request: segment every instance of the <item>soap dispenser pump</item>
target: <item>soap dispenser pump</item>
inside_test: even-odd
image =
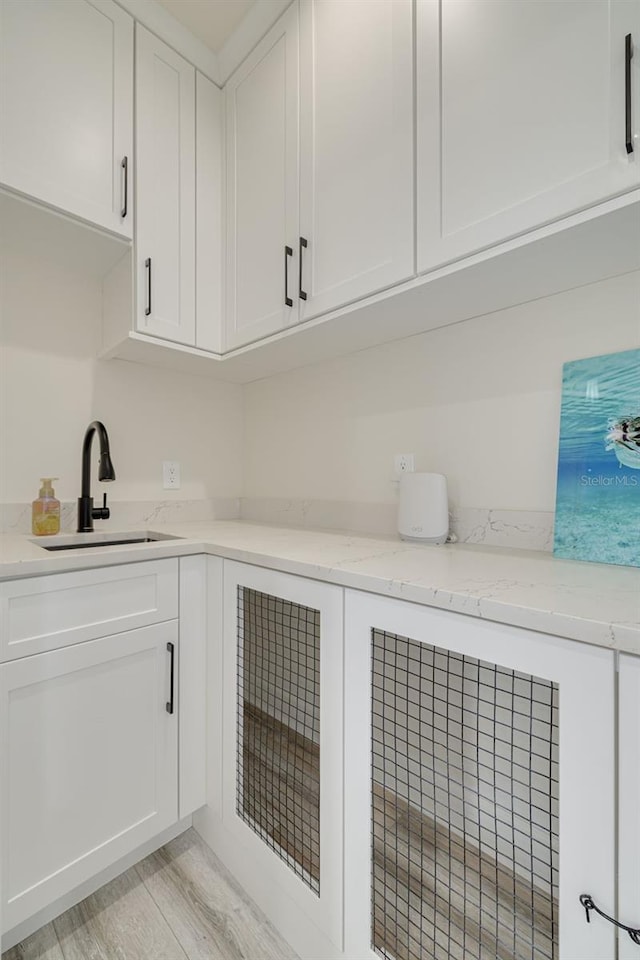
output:
[[[59,479],[56,477],[48,478],[41,478],[42,485],[39,491],[39,497],[32,504],[32,533],[37,536],[53,535],[59,533],[60,527],[60,501],[55,498],[55,492],[52,485],[53,481]]]

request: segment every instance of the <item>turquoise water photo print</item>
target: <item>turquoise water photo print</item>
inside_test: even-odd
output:
[[[564,363],[557,481],[554,553],[559,557],[640,567],[640,348],[623,352]]]

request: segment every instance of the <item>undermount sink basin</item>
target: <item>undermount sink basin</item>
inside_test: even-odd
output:
[[[136,531],[127,533],[83,533],[55,536],[48,538],[34,538],[31,542],[49,551],[75,550],[101,547],[147,543],[169,540],[182,539],[179,537],[166,534],[160,534],[147,531]]]

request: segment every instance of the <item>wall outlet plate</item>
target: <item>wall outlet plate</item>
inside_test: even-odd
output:
[[[414,453],[409,453],[407,454],[396,454],[394,457],[394,479],[399,481],[400,474],[405,473],[414,472]]]
[[[181,484],[180,477],[180,463],[177,461],[163,461],[163,488],[166,490],[173,490],[180,489]]]

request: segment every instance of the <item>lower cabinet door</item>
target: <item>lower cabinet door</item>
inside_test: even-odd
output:
[[[614,710],[614,663],[611,651],[412,604],[347,591],[345,612],[345,956],[357,958],[476,960],[602,960],[615,957],[615,928],[592,914],[589,924],[579,897],[586,893],[610,916],[615,911]]]
[[[624,924],[636,930],[640,929],[640,656],[621,655],[619,663],[619,707],[618,730],[619,764],[618,815],[619,819],[618,854],[618,919]],[[624,929],[619,931],[618,960],[636,960],[640,954],[639,946]]]
[[[0,759],[3,928],[9,930],[158,833],[177,819],[177,700],[172,705],[172,650],[177,662],[177,624],[175,620],[6,663],[0,667],[1,721]]]
[[[301,956],[329,958],[342,948],[342,807],[343,803],[342,730],[342,590],[337,587],[236,563],[224,561],[224,690],[222,823],[231,840],[228,864],[245,888]]]

